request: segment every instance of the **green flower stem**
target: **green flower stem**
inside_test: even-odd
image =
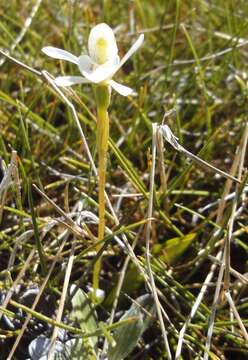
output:
[[[109,129],[109,123],[108,108],[110,101],[110,91],[108,86],[96,86],[97,117],[97,138],[98,160],[98,180],[99,190],[98,194],[99,210],[98,238],[98,241],[100,241],[104,238],[105,220],[105,188],[106,176],[107,154],[108,149]],[[99,276],[101,268],[101,258],[99,257],[94,266],[93,273],[93,290],[95,296],[96,291],[99,287]],[[101,246],[100,244],[96,246],[96,251],[100,251]]]

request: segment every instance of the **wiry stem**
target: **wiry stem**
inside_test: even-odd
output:
[[[107,109],[109,104],[110,97],[109,90],[107,86],[101,86],[96,89],[97,111],[98,111],[97,124],[97,137],[98,159],[98,184],[99,188],[98,192],[99,212],[98,237],[98,240],[102,240],[104,237],[105,221],[105,188],[106,176],[107,154],[108,147],[109,129],[109,118]],[[99,275],[101,267],[101,258],[98,258],[94,266],[93,275],[93,286],[94,296],[96,295],[96,291],[99,287]],[[96,251],[100,250],[101,245],[96,246]]]

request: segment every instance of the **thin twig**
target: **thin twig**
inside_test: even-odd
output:
[[[211,344],[212,335],[214,327],[214,321],[219,300],[219,296],[221,288],[222,282],[223,277],[225,268],[222,262],[219,271],[218,278],[216,283],[216,287],[215,291],[214,298],[208,323],[207,339],[206,340],[204,355],[204,360],[207,360],[209,356],[209,352]],[[221,250],[221,254],[220,257],[222,255],[222,251]]]
[[[235,317],[238,322],[239,325],[245,339],[248,344],[248,334],[246,329],[242,321],[241,317],[240,317],[235,305],[229,291],[226,291],[225,293],[226,299],[227,299]]]
[[[72,246],[67,266],[64,280],[62,292],[61,296],[58,310],[56,318],[56,322],[61,322],[62,317],[65,303],[66,296],[69,284],[70,277],[72,269],[74,258],[74,244],[72,244]],[[53,332],[51,339],[51,346],[49,350],[48,356],[48,360],[52,360],[53,359],[56,343],[57,335],[58,337],[59,328],[55,326]]]
[[[164,193],[168,192],[167,191],[167,180],[165,168],[164,157],[164,144],[162,135],[160,131],[157,131],[157,135],[158,139],[157,138],[158,152],[158,161],[160,173],[161,184],[161,188]]]
[[[231,268],[230,259],[230,252],[231,242],[233,234],[233,230],[238,201],[239,195],[239,187],[236,183],[236,195],[233,202],[232,210],[228,226],[227,236],[225,244],[225,273],[223,290],[225,291],[229,290],[230,282],[230,266]],[[246,123],[246,124],[241,151],[240,160],[240,164],[238,174],[238,180],[241,181],[242,173],[244,165],[246,151],[248,138],[248,123]]]
[[[181,145],[179,144],[178,140],[172,132],[168,125],[161,125],[159,128],[165,140],[170,143],[171,146],[176,150],[182,153],[199,164],[205,168],[207,168],[216,173],[239,184],[240,184],[240,181],[236,178],[225,172],[215,167],[194,154],[187,150]]]
[[[24,68],[25,69],[34,74],[40,77],[42,76],[42,73],[40,71],[33,68],[27,65],[20,61],[9,55],[5,52],[0,49],[0,54],[2,55],[13,62],[17,65]]]
[[[12,153],[10,162],[6,170],[4,170],[4,175],[1,181],[0,186],[0,224],[2,221],[3,211],[4,205],[6,200],[7,192],[11,184],[12,176],[14,169],[14,160],[13,153]]]
[[[147,217],[148,219],[146,226],[146,256],[147,270],[149,277],[152,289],[152,293],[155,301],[156,309],[162,332],[164,342],[167,353],[168,360],[172,359],[171,351],[169,345],[168,338],[163,319],[161,308],[162,307],[158,297],[156,286],[152,271],[150,260],[150,240],[152,227],[152,223],[150,219],[152,218],[153,210],[153,199],[154,185],[155,171],[156,159],[157,137],[157,124],[153,122],[152,129],[153,133],[152,134],[152,162],[150,174],[150,179],[149,200]]]

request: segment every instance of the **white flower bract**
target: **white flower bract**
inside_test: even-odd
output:
[[[114,33],[112,29],[105,23],[101,23],[92,28],[88,40],[88,51],[89,55],[82,55],[78,57],[65,50],[49,46],[42,48],[42,51],[47,55],[53,58],[71,62],[77,65],[80,72],[83,76],[60,76],[55,79],[56,84],[59,86],[70,86],[76,84],[88,83],[99,84],[104,84],[110,86],[121,95],[126,96],[133,94],[133,90],[112,80],[112,78],[115,74],[123,65],[139,48],[143,44],[144,36],[142,33],[140,36],[121,60],[118,55],[118,50]]]

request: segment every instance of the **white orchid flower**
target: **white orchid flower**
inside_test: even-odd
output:
[[[118,49],[113,31],[107,24],[102,23],[97,25],[91,30],[88,41],[88,51],[89,55],[82,55],[78,57],[64,50],[49,46],[42,49],[45,54],[53,58],[71,62],[77,65],[80,71],[83,76],[60,76],[55,79],[56,84],[59,86],[70,86],[75,84],[90,83],[110,86],[121,95],[126,96],[130,95],[134,92],[132,89],[117,82],[111,79],[115,74],[132,55],[139,49],[142,44],[145,36],[142,33],[140,36],[121,60],[118,55]]]

